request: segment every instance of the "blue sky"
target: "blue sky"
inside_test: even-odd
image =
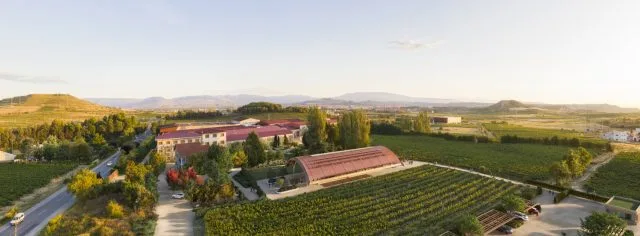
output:
[[[147,0],[119,1],[36,1],[0,0],[0,97],[37,93],[68,93],[81,97],[129,97],[205,95],[245,93],[269,95],[298,94],[326,97],[357,91],[382,91],[414,96],[490,101],[505,99],[553,103],[606,103],[640,107],[640,13],[640,1],[493,1],[368,1],[175,1]]]

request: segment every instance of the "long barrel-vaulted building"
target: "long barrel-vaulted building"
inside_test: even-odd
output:
[[[317,181],[329,178],[352,173],[369,169],[377,168],[390,165],[401,164],[400,160],[392,151],[385,147],[381,146],[370,147],[336,152],[299,157],[295,158],[296,164],[296,168],[301,167],[302,171],[301,181],[305,184],[310,184]]]

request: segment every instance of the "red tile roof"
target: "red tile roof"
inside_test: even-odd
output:
[[[242,129],[228,130],[226,133],[227,137],[226,138],[227,142],[237,141],[241,140],[245,140],[251,132],[255,132],[258,136],[260,138],[278,135],[283,135],[293,133],[289,129],[276,126],[265,126],[261,127],[255,127]]]
[[[293,118],[295,119],[285,119],[269,120],[265,120],[260,122],[259,124],[262,125],[266,126],[273,125],[283,125],[289,123],[305,122],[303,120],[297,119]]]
[[[355,172],[363,170],[401,163],[398,157],[391,151],[388,148],[381,146],[370,147],[315,155],[296,157],[296,158],[305,171],[310,182]]]
[[[184,144],[177,144],[175,147],[175,152],[184,157],[188,157],[192,155],[198,153],[205,152],[207,151],[209,147],[208,145],[204,145],[200,143],[188,143]]]

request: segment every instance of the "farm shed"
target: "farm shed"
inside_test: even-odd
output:
[[[15,160],[16,155],[9,153],[5,153],[7,152],[0,151],[0,162],[11,162]]]
[[[303,156],[295,158],[296,165],[302,168],[301,182],[305,184],[309,184],[320,180],[356,172],[390,165],[401,164],[400,160],[392,151],[385,147],[381,146],[370,147],[322,154]]]

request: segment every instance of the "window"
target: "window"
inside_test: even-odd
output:
[[[196,139],[192,139],[192,141],[190,142],[195,143],[196,141]]]
[[[175,140],[174,139],[173,144],[177,144],[177,141]]]
[[[207,134],[206,133],[205,138],[209,138],[209,134]]]
[[[223,146],[225,143],[225,141],[223,140],[220,142]]]
[[[225,135],[225,133],[221,133],[221,136],[224,137]]]

